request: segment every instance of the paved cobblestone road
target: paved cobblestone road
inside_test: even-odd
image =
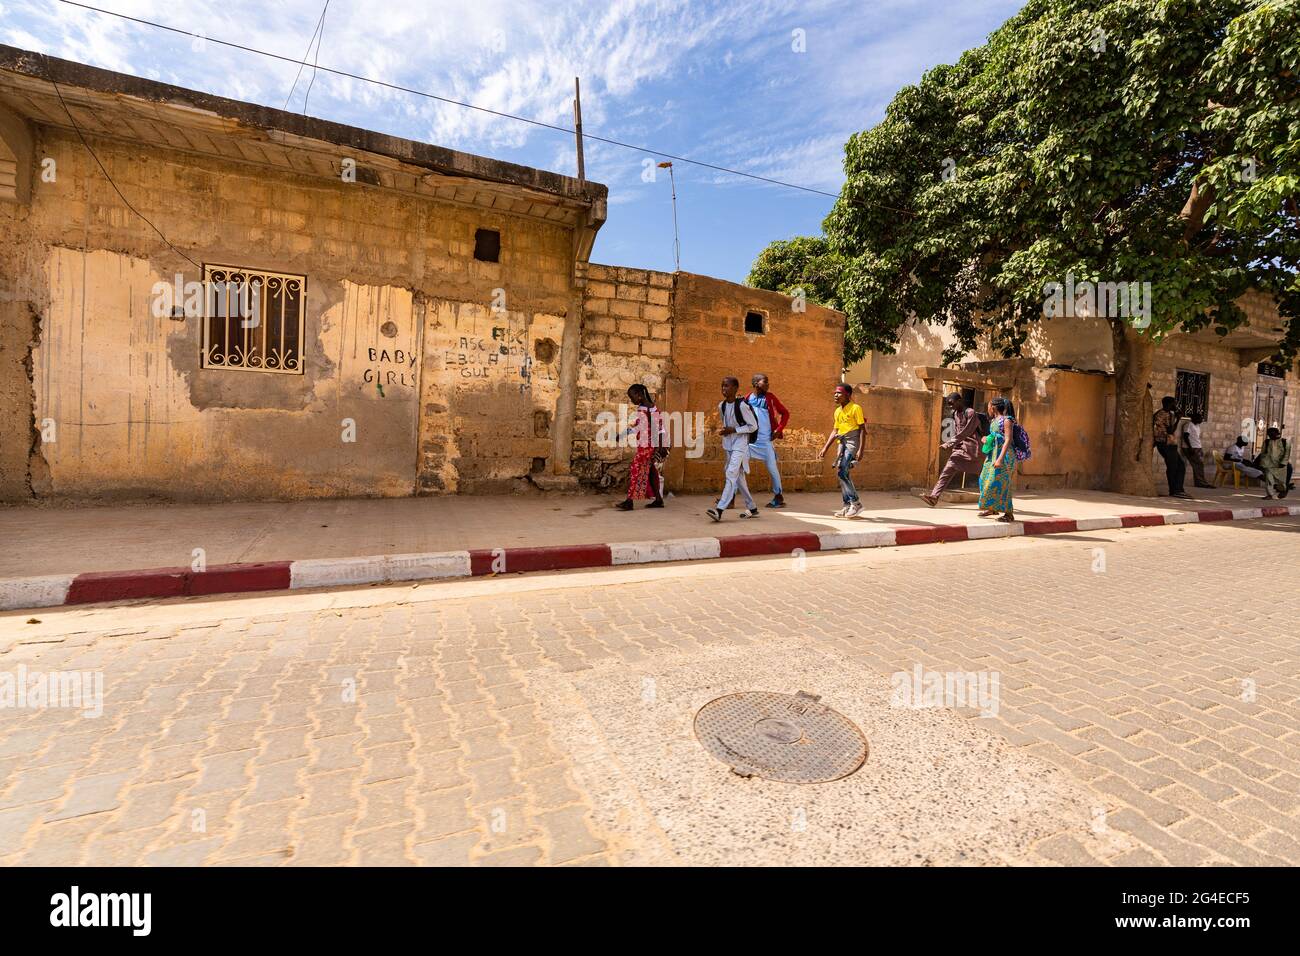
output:
[[[0,864],[614,864],[636,862],[804,862],[795,839],[813,840],[837,862],[1000,862],[1042,864],[1300,864],[1300,520],[1228,526],[1184,527],[809,558],[805,566],[782,559],[659,569],[650,576],[564,576],[486,592],[394,589],[361,606],[301,607],[301,596],[177,605],[181,623],[158,623],[159,608],[93,609],[70,635],[31,638],[20,616],[0,623],[0,674],[80,670],[103,673],[103,715],[93,719],[72,708],[0,709]],[[701,753],[686,731],[656,751],[654,733],[685,726],[701,698],[669,692],[694,678],[705,700],[775,674],[786,660],[802,682],[824,670],[839,707],[863,723],[874,746],[864,769],[840,782],[803,788],[740,779]],[[885,711],[891,676],[920,664],[929,671],[999,672],[1002,692],[996,718],[960,708],[894,717]],[[779,800],[796,791],[805,829],[777,840],[727,822],[758,798]],[[1017,799],[968,801],[984,768],[1025,781]],[[661,685],[668,722],[637,724],[635,695]],[[859,817],[854,799],[908,809],[887,826]],[[966,778],[918,776],[960,766]],[[692,805],[709,807],[693,833]]]

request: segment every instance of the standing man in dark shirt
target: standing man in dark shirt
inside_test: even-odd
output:
[[[1177,436],[1179,420],[1175,397],[1165,396],[1162,400],[1162,408],[1153,415],[1153,437],[1156,450],[1164,460],[1169,496],[1181,498],[1191,498],[1184,490],[1186,466],[1179,449]]]
[[[931,508],[935,506],[941,494],[960,473],[979,475],[983,462],[983,454],[980,447],[979,418],[974,410],[966,407],[961,394],[955,392],[946,397],[945,402],[952,414],[953,437],[941,444],[941,448],[949,450],[949,456],[934,486],[928,494],[920,495]]]

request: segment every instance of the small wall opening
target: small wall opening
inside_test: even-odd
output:
[[[745,316],[744,330],[746,334],[765,334],[766,330],[766,316],[762,313],[754,311],[748,311]]]
[[[474,259],[482,261],[491,262],[499,262],[500,250],[500,231],[488,229],[477,229],[475,235]]]

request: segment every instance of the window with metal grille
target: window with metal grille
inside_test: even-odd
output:
[[[1189,416],[1197,412],[1208,419],[1209,374],[1179,369],[1176,376],[1175,398],[1178,412],[1181,416]]]
[[[202,368],[257,371],[300,375],[304,369],[302,353],[306,277],[227,266],[204,265],[205,310],[202,347]]]

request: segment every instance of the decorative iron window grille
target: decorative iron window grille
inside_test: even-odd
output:
[[[204,265],[205,312],[202,347],[202,368],[257,371],[288,374],[303,374],[302,352],[306,277],[228,266]]]
[[[1208,419],[1209,380],[1211,376],[1207,373],[1178,369],[1176,374],[1175,397],[1177,410],[1180,415],[1187,416],[1197,412]]]

